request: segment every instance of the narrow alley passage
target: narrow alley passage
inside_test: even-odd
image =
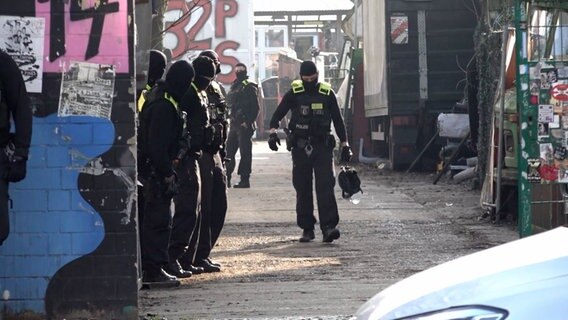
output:
[[[338,186],[336,190],[340,212],[341,239],[330,244],[321,242],[321,232],[316,225],[316,240],[310,243],[301,243],[297,241],[302,232],[295,224],[295,195],[291,180],[291,161],[289,153],[284,150],[275,153],[269,150],[266,141],[255,141],[251,189],[229,189],[229,210],[225,228],[211,258],[223,265],[223,272],[193,276],[183,281],[180,288],[163,290],[144,290],[140,292],[140,317],[144,319],[348,319],[364,301],[394,282],[439,263],[518,238],[513,226],[499,227],[485,221],[479,221],[479,192],[471,190],[467,185],[456,185],[443,181],[434,186],[426,173],[407,177],[400,173],[369,167],[361,167],[360,172],[364,193],[358,205],[342,199]]]

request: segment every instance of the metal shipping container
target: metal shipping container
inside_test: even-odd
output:
[[[425,144],[435,133],[437,115],[441,112],[451,111],[459,100],[463,100],[465,84],[465,70],[474,53],[473,35],[477,24],[475,8],[471,0],[388,0],[384,1],[363,0],[363,44],[365,55],[365,108],[367,117],[372,118],[372,140],[386,142],[385,146],[389,150],[379,150],[380,154],[388,154],[393,168],[401,169],[412,163]]]

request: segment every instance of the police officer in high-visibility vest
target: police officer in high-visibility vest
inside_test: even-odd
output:
[[[169,248],[169,254],[170,262],[166,270],[179,277],[186,277],[193,273],[200,273],[204,271],[201,266],[195,266],[194,254],[195,250],[188,247],[195,247],[197,243],[190,243],[193,234],[199,235],[198,206],[201,200],[200,195],[201,181],[198,160],[202,154],[204,147],[210,145],[213,139],[213,129],[210,125],[207,111],[208,105],[206,90],[215,76],[216,68],[213,61],[207,57],[197,57],[192,62],[195,72],[194,80],[182,99],[181,104],[182,110],[187,111],[187,125],[190,137],[189,148],[177,172],[180,180],[179,194],[174,198],[175,210]]]
[[[352,153],[348,143],[346,131],[335,94],[330,84],[323,82],[318,82],[318,72],[315,64],[311,61],[305,61],[301,63],[300,72],[301,80],[293,80],[291,89],[285,94],[270,120],[270,134],[268,142],[270,149],[277,151],[280,143],[277,133],[280,120],[291,110],[291,117],[288,128],[287,145],[292,154],[293,166],[293,185],[297,194],[296,212],[298,226],[304,230],[299,242],[309,242],[315,238],[314,229],[317,220],[314,215],[314,211],[312,187],[312,177],[315,177],[315,188],[320,227],[323,235],[323,242],[332,242],[340,237],[340,232],[338,228],[339,218],[337,204],[334,192],[335,180],[334,174],[333,151],[336,145],[335,139],[331,132],[331,122],[333,122],[335,130],[340,141],[341,153],[341,161],[346,162],[351,160]]]
[[[143,283],[150,287],[168,287],[179,286],[180,283],[176,276],[169,273],[163,269],[169,263],[168,250],[171,228],[171,216],[170,209],[172,198],[177,192],[177,176],[174,170],[174,163],[179,160],[180,151],[187,142],[187,137],[184,133],[184,119],[180,104],[181,99],[192,81],[194,73],[191,65],[186,61],[181,60],[174,63],[167,72],[165,82],[159,82],[154,99],[147,101],[140,115],[139,140],[140,160],[139,173],[145,182],[145,204],[144,217],[141,233],[141,239],[143,278]],[[181,141],[186,138],[186,142]]]
[[[25,178],[32,131],[32,113],[29,99],[21,72],[16,63],[9,54],[0,50],[0,161],[0,247],[9,235],[9,199],[8,191],[9,183],[19,181]]]
[[[231,84],[227,97],[227,100],[230,111],[230,125],[227,143],[227,160],[226,164],[228,184],[230,188],[231,177],[236,165],[235,155],[238,150],[241,157],[237,172],[240,176],[240,182],[232,186],[235,188],[250,188],[250,177],[252,170],[252,137],[256,129],[256,120],[260,109],[258,99],[258,86],[255,82],[248,80],[247,70],[246,66],[240,62],[235,65],[236,80]]]

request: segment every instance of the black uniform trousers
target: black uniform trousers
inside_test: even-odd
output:
[[[219,237],[224,224],[227,210],[227,188],[225,171],[220,157],[218,153],[214,154],[204,151],[202,156],[199,160],[199,164],[201,177],[201,203],[199,213],[199,234],[193,233],[188,252],[190,254],[190,250],[196,248],[193,261],[197,262],[208,258]]]
[[[168,244],[170,236],[171,226],[171,210],[172,196],[165,196],[162,191],[162,187],[158,185],[158,181],[154,178],[152,179],[146,179],[144,210],[144,216],[141,234],[142,268],[147,275],[155,275],[159,274],[161,267],[168,262]]]
[[[172,228],[168,252],[170,262],[174,262],[181,259],[188,250],[188,246],[193,233],[199,233],[199,226],[197,222],[198,205],[200,201],[200,175],[197,157],[186,157],[180,164],[176,171],[179,183],[178,193],[174,198],[175,209],[173,217]]]
[[[9,220],[9,194],[8,190],[9,182],[3,179],[4,173],[7,169],[8,159],[5,153],[0,149],[0,246],[6,240],[8,236],[10,231]]]
[[[334,192],[335,181],[332,148],[323,143],[317,143],[312,145],[313,149],[309,157],[304,148],[292,147],[292,154],[293,166],[292,175],[293,185],[296,191],[296,203],[297,223],[300,228],[305,229],[313,229],[316,222],[314,214],[313,195],[312,189],[313,181],[313,177],[315,177],[315,188],[320,225],[322,231],[336,227],[339,221],[339,217],[337,204]]]
[[[241,157],[237,173],[242,177],[248,178],[252,171],[252,137],[255,131],[250,126],[246,128],[242,127],[240,121],[231,121],[226,144],[227,152],[227,158],[231,160],[226,162],[226,174],[229,178],[235,169],[236,163],[235,156],[238,149]]]

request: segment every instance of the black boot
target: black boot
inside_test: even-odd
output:
[[[304,229],[302,235],[299,239],[299,242],[309,242],[316,238],[315,237],[314,230],[312,229]]]
[[[191,271],[194,275],[201,274],[205,272],[203,268],[202,267],[198,267],[191,265],[189,265],[186,269],[185,267],[182,269],[189,271]]]
[[[227,177],[227,188],[231,188],[232,184],[231,186],[231,177],[229,174]]]
[[[241,179],[239,183],[234,185],[233,188],[250,188],[250,185],[249,176],[241,176]]]
[[[340,232],[338,229],[334,228],[330,228],[323,231],[323,242],[330,243],[340,237]]]
[[[169,274],[174,276],[178,278],[188,278],[192,276],[193,274],[191,271],[185,270],[182,268],[178,261],[173,262],[166,264],[168,265],[163,266],[163,270],[167,272]]]
[[[203,268],[205,273],[221,272],[221,267],[216,265],[211,264],[210,262],[205,259],[198,261],[196,261],[195,266]]]
[[[180,266],[181,266],[183,270],[189,271],[193,274],[196,275],[204,273],[204,269],[201,267],[197,267],[189,263],[180,262]]]
[[[149,288],[147,289],[158,288],[171,288],[180,286],[180,282],[176,277],[169,274],[162,269],[158,271],[151,272],[147,271],[144,271],[143,282],[143,288]]]
[[[211,258],[207,257],[209,258],[204,259],[211,264],[216,266],[221,267],[221,264],[213,261],[212,262]]]

